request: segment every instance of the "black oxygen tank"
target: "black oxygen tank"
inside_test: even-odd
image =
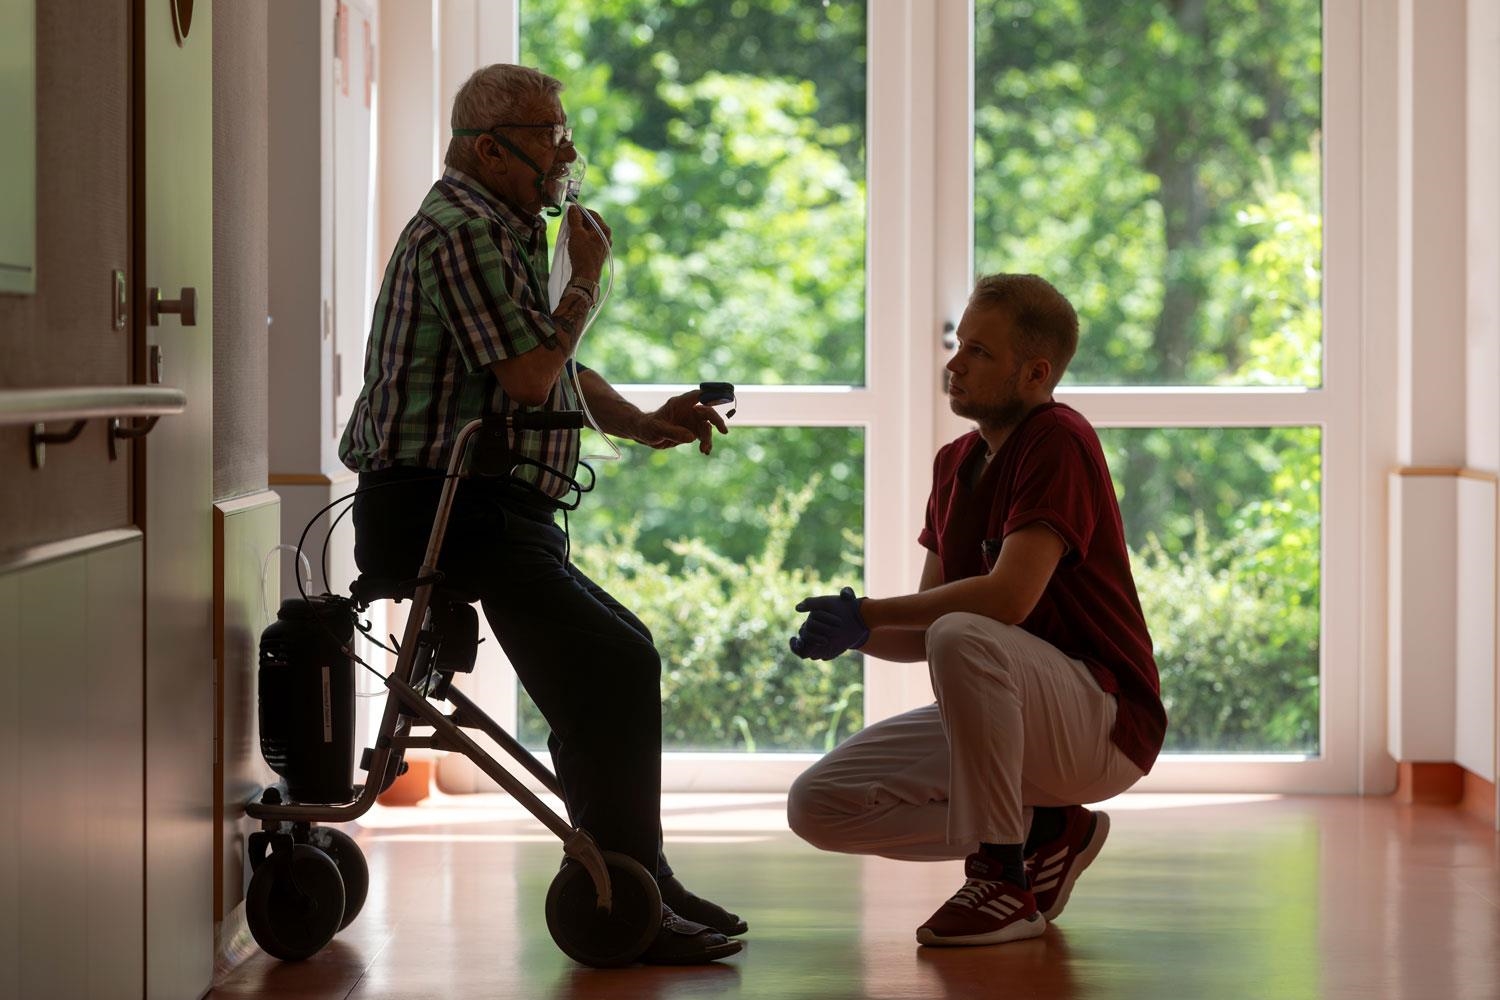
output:
[[[286,781],[291,800],[306,803],[344,803],[353,798],[354,742],[354,660],[345,650],[351,648],[356,616],[350,601],[337,595],[287,599],[281,604],[276,621],[265,629],[260,640],[258,695],[261,752],[267,764]]]

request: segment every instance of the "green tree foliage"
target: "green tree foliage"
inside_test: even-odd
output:
[[[865,4],[767,0],[702,3],[685,0],[528,0],[522,7],[523,59],[564,80],[576,145],[589,158],[584,200],[607,218],[615,236],[614,285],[607,315],[581,351],[582,358],[620,383],[727,380],[742,384],[864,384],[864,158]]]
[[[674,568],[682,565],[667,544],[683,538],[703,539],[728,559],[747,560],[763,549],[779,487],[798,491],[815,476],[821,485],[816,495],[798,507],[798,523],[788,545],[792,561],[831,577],[860,552],[845,537],[862,538],[865,446],[861,427],[732,428],[729,435],[717,437],[713,453],[706,458],[687,448],[663,451],[624,446],[620,462],[593,462],[599,469],[598,485],[571,520],[575,535],[586,544],[630,532],[649,555]]]
[[[975,250],[979,271],[1032,271],[1051,278],[1079,308],[1083,337],[1071,384],[1319,387],[1322,383],[1320,4],[1315,0],[996,0],[975,5]],[[605,215],[616,233],[613,294],[581,355],[618,384],[728,379],[740,384],[864,384],[866,3],[835,0],[522,0],[523,60],[562,78],[579,148],[590,158],[584,200]],[[864,441],[856,428],[739,428],[709,458],[628,448],[572,521],[578,560],[652,625],[664,654],[668,744],[694,747],[819,748],[857,724],[859,660],[804,665],[784,649],[797,597],[857,578],[862,539]],[[1172,720],[1169,749],[1310,751],[1318,748],[1321,440],[1317,427],[1115,429],[1103,431]]]
[[[1257,363],[1255,327],[1264,298],[1292,292],[1299,276],[1273,275],[1245,267],[1268,234],[1260,221],[1296,211],[1278,199],[1282,189],[1295,194],[1315,217],[1318,213],[1321,67],[1319,0],[1004,0],[976,5],[975,227],[980,271],[1029,270],[1046,275],[1071,295],[1087,340],[1068,376],[1084,384],[1319,384],[1316,349],[1283,367]],[[1321,249],[1314,245],[1311,260],[1316,273]],[[1310,300],[1316,329],[1317,297]]]

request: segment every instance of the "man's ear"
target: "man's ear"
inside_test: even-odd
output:
[[[509,158],[504,155],[505,150],[493,136],[486,134],[479,137],[476,142],[475,151],[481,162],[489,166],[498,172],[505,173],[508,168]]]
[[[1028,362],[1027,371],[1027,381],[1041,387],[1046,387],[1049,383],[1052,367],[1050,360],[1044,357],[1037,357]]]

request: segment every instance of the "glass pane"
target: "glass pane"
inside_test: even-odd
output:
[[[618,463],[601,463],[597,489],[570,518],[573,558],[583,571],[638,615],[653,634],[663,660],[664,745],[668,750],[823,751],[863,726],[863,665],[857,653],[830,662],[800,661],[786,646],[801,619],[793,607],[803,597],[862,579],[865,446],[863,428],[735,428],[706,461],[682,451],[655,452],[632,447]],[[533,704],[520,692],[520,739],[533,746],[545,743],[546,728]]]
[[[1322,380],[1321,259],[1321,9],[1319,0],[1206,0],[1184,3],[1071,0],[1065,3],[1001,0],[975,5],[975,259],[979,272],[1037,272],[1055,283],[1078,307],[1084,342],[1066,377],[1074,385],[1320,385]]]
[[[577,146],[589,162],[580,199],[609,222],[615,237],[614,290],[581,352],[581,359],[619,384],[725,380],[740,384],[865,384],[865,170],[866,8],[864,0],[755,0],[524,0],[521,6],[521,60],[561,79]]]
[[[1167,752],[1288,752],[1315,754],[1319,751],[1321,428],[1285,428],[1178,428],[1100,429],[1100,434],[1115,480],[1142,605],[1154,641],[1168,715]]]

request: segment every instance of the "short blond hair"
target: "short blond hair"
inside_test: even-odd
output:
[[[1056,386],[1076,352],[1079,328],[1076,311],[1069,301],[1051,284],[1037,275],[1000,273],[980,278],[970,296],[970,306],[1003,308],[1011,318],[1016,337],[1016,348],[1026,357],[1045,356],[1053,366],[1048,391]]]

